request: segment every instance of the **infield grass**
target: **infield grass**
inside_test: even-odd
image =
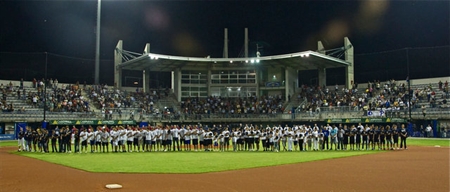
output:
[[[435,139],[421,138],[417,138],[411,137],[407,139],[407,145],[414,146],[433,146],[438,145],[442,147],[450,147],[450,139]]]
[[[56,153],[42,154],[44,153],[14,152],[21,155],[75,168],[91,172],[150,173],[200,173],[224,171],[289,164],[353,156],[371,154],[376,153],[381,151],[330,151],[308,152],[210,152],[205,152],[162,152],[104,153],[60,154]]]
[[[10,147],[14,146],[17,147],[18,143],[16,140],[9,140],[5,141],[0,141],[0,147]]]

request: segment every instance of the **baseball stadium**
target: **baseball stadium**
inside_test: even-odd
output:
[[[366,191],[371,192],[450,192],[450,70],[449,1],[165,1],[73,0],[69,1],[0,1],[1,26],[0,45],[0,191],[74,192],[109,191],[139,192],[144,191],[235,192],[239,191],[346,192]]]
[[[450,77],[380,81],[357,85],[354,81],[354,47],[348,38],[344,38],[342,47],[326,50],[321,41],[317,42],[317,49],[279,55],[264,56],[257,52],[254,57],[249,57],[247,28],[245,31],[245,50],[243,58],[228,58],[227,33],[225,28],[223,58],[174,56],[152,53],[147,43],[142,54],[123,49],[123,42],[119,41],[114,51],[114,86],[61,82],[56,79],[25,81],[1,80],[2,106],[0,126],[1,166],[2,174],[1,189],[7,191],[107,191],[113,189],[124,191],[449,191],[449,160],[450,112],[447,102]],[[150,72],[170,74],[170,87],[161,89],[150,88]],[[345,84],[327,86],[326,71],[333,68],[344,68]],[[316,86],[300,85],[298,79],[299,70],[317,72]],[[135,87],[123,86],[123,82],[130,78],[122,74],[125,70],[143,72]],[[410,182],[410,178],[421,178],[424,182]],[[334,57],[331,53],[339,53],[343,57]]]

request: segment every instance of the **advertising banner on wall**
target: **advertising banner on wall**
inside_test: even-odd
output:
[[[50,120],[50,125],[135,125],[136,123],[136,121],[132,120],[52,120],[51,122]]]
[[[398,118],[349,118],[345,119],[326,119],[325,122],[328,123],[334,124],[345,123],[406,123],[407,121],[406,119]]]

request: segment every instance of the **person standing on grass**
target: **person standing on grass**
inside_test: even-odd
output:
[[[343,144],[343,150],[347,150],[349,141],[350,134],[350,130],[348,129],[347,125],[344,125],[344,129]]]
[[[81,148],[80,152],[85,152],[86,154],[87,150],[87,133],[84,127],[81,128],[80,136],[81,144]]]
[[[375,126],[374,137],[374,143],[378,148],[379,151],[380,149],[380,136],[381,132],[379,127],[377,126]]]
[[[274,134],[273,140],[274,146],[274,150],[275,152],[279,152],[280,136],[281,138],[282,134],[278,128]]]
[[[132,152],[133,151],[132,148],[134,138],[133,133],[132,127],[130,125],[129,127],[128,125],[126,134],[127,142],[126,140],[127,144],[127,150],[128,152]]]
[[[101,150],[104,154],[105,150],[107,152],[109,152],[109,141],[110,135],[106,130],[106,129],[102,128],[104,129],[98,128],[102,130],[99,130],[101,137],[101,142],[102,146],[101,144],[102,150]]]
[[[185,136],[186,132],[185,125],[181,125],[180,129],[179,129],[180,145],[181,150],[184,150]]]
[[[190,137],[191,131],[189,130],[189,126],[187,129],[185,127],[184,140],[184,151],[190,151],[191,149],[191,135]]]
[[[74,141],[74,153],[80,153],[80,134],[78,130],[79,129],[75,129],[72,135],[73,135]]]
[[[44,153],[48,153],[49,151],[48,144],[51,136],[48,131],[49,130],[43,129],[43,151]]]
[[[330,145],[331,143],[330,147],[330,151],[331,149],[332,151],[334,146],[334,150],[337,150],[338,138],[338,129],[336,125],[335,124],[334,128],[330,128]]]
[[[87,134],[87,140],[90,144],[91,149],[91,153],[93,153],[95,149],[96,144],[95,141],[95,135],[93,131],[91,126],[89,126]]]
[[[93,139],[95,143],[95,145],[93,151],[96,152],[100,152],[101,150],[101,127],[99,126],[97,126],[94,132]]]
[[[38,129],[36,129],[32,131],[32,135],[33,147],[33,152],[37,152],[38,150],[37,146],[38,147],[39,138]]]
[[[198,151],[198,141],[199,129],[196,125],[192,130],[191,133],[192,144],[194,147],[194,151]]]
[[[386,149],[388,150],[392,150],[393,148],[392,133],[392,131],[389,125],[387,125],[386,128],[385,136],[386,142]]]
[[[407,132],[405,128],[405,125],[403,124],[401,125],[402,127],[400,131],[400,140],[401,138],[400,145],[400,149],[404,147],[404,149],[407,149],[406,140],[408,136]]]
[[[32,150],[32,131],[30,127],[26,127],[25,138],[26,143],[25,150],[29,152]]]
[[[330,130],[333,128],[328,124],[327,124],[322,131],[323,135],[323,140],[324,142],[322,146],[323,146],[322,150],[326,149],[327,150],[331,149],[329,147],[329,140]]]
[[[380,139],[380,143],[382,150],[387,150],[387,143],[386,139],[387,135],[386,137],[387,131],[387,127],[386,129],[383,125],[381,128]]]
[[[179,138],[180,130],[179,126],[174,126],[172,127],[173,141],[172,139],[173,143],[173,150],[174,152],[177,148],[177,151],[180,151],[180,147]]]
[[[393,134],[392,132],[393,142],[394,143],[393,146],[394,150],[397,149],[398,151],[399,147],[398,143],[399,135],[399,131],[397,125],[393,125]]]
[[[207,147],[206,146],[205,151],[211,151],[212,147],[212,141],[214,136],[212,131],[208,128],[206,133],[205,134],[205,139],[204,141]]]
[[[64,134],[62,135],[63,139],[63,142],[64,152],[69,153],[73,152],[72,151],[71,140],[72,136],[72,132],[67,125],[64,129]]]
[[[24,139],[25,141],[24,137],[25,139],[25,132],[22,127],[21,127],[17,137],[18,143],[18,152],[22,152],[20,151],[25,150],[25,144]]]
[[[138,127],[134,127],[132,130],[132,136],[133,140],[132,143],[133,147],[132,151],[139,152],[139,140],[138,136],[139,138],[138,132],[139,134]]]
[[[338,142],[337,149],[340,150],[345,150],[343,149],[344,145],[344,137],[345,131],[342,126],[343,125],[339,124],[338,135]]]
[[[362,129],[362,134],[361,132],[362,140],[362,145],[361,149],[369,150],[368,149],[369,145],[368,144],[368,132],[370,129],[368,125],[366,124],[365,128]]]
[[[430,124],[428,124],[428,126],[426,128],[426,137],[432,137],[432,128]]]
[[[353,150],[351,151],[355,150],[355,144],[356,132],[357,130],[355,126],[353,124],[350,129],[349,137],[350,143],[350,150]]]
[[[152,148],[153,130],[152,132],[151,127],[147,127],[146,129],[145,127],[143,134],[144,132],[145,138],[145,149],[143,149],[143,151],[148,152],[150,152]]]

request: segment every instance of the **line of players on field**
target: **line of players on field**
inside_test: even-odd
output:
[[[210,151],[257,151],[261,150],[266,151],[283,151],[340,150],[389,150],[399,149],[398,142],[400,137],[400,148],[406,148],[406,140],[408,136],[404,125],[399,128],[395,124],[391,126],[365,125],[335,125],[317,126],[295,125],[291,127],[278,125],[271,127],[267,124],[267,127],[240,124],[237,128],[231,128],[223,126],[208,128],[200,125],[166,126],[143,127],[123,126],[102,127],[98,126],[95,130],[91,127],[78,129],[74,127],[70,130],[68,126],[56,128],[50,132],[44,129],[31,130],[28,126],[25,131],[21,130],[18,135],[19,143],[19,150],[43,152],[49,152],[49,144],[51,140],[51,152],[72,152],[72,145],[74,145],[74,152],[87,152],[90,144],[90,152],[124,152],[165,151],[197,151],[201,150]]]

